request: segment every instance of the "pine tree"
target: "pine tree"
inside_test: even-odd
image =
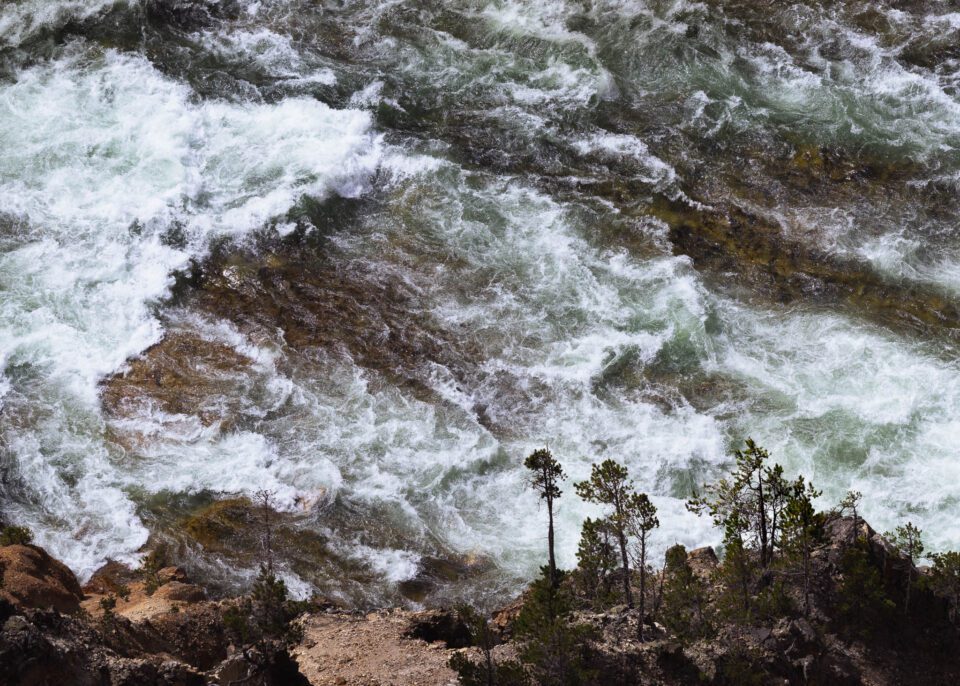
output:
[[[646,583],[648,572],[647,557],[648,541],[651,531],[659,526],[659,521],[656,515],[657,509],[645,493],[630,495],[627,506],[630,533],[637,539],[638,564],[640,575],[640,602],[638,624],[638,637],[640,641],[644,642],[644,630],[646,599]]]
[[[586,666],[588,661],[589,641],[593,636],[593,630],[587,626],[578,626],[572,623],[573,600],[566,584],[560,583],[554,586],[548,568],[544,568],[542,576],[530,586],[530,590],[516,623],[515,632],[519,642],[519,656],[522,663],[538,686],[577,686],[590,682],[590,673]],[[561,582],[565,573],[561,571]]]
[[[717,571],[717,577],[720,581],[723,591],[718,601],[718,606],[729,619],[738,622],[750,621],[753,613],[753,606],[751,590],[754,584],[754,565],[741,537],[728,531],[725,535],[725,547],[723,559]]]
[[[721,478],[719,481],[706,487],[706,496],[695,495],[687,504],[687,509],[701,515],[705,513],[709,514],[715,526],[723,530],[724,556],[717,573],[724,590],[718,604],[728,615],[738,620],[748,619],[752,609],[751,594],[754,578],[754,566],[744,541],[751,531],[751,518],[752,506],[749,495],[738,478],[733,479]]]
[[[610,604],[612,592],[611,575],[618,563],[614,540],[615,533],[607,520],[587,518],[583,523],[577,555],[578,565],[574,576],[584,595],[590,599],[595,609],[603,609]]]
[[[898,526],[894,532],[889,532],[884,536],[907,557],[909,562],[907,570],[907,579],[905,595],[904,613],[908,615],[911,595],[911,589],[913,585],[914,562],[924,551],[922,540],[922,531],[909,522],[905,525]]]
[[[960,552],[953,551],[942,553],[936,553],[929,556],[933,564],[931,571],[931,583],[935,591],[947,596],[950,600],[952,621],[956,624],[960,624]]]
[[[776,464],[766,471],[769,498],[768,499],[770,511],[770,558],[768,564],[773,562],[774,551],[783,547],[782,536],[783,521],[787,506],[793,494],[793,484],[784,478],[782,465]]]
[[[745,548],[747,543],[743,537],[748,536],[756,541],[760,564],[765,570],[772,562],[779,529],[780,518],[786,503],[789,489],[778,464],[768,468],[769,453],[750,439],[746,439],[746,450],[739,450],[734,453],[735,469],[730,479],[725,478],[707,487],[705,496],[695,495],[688,503],[688,509],[699,514],[709,513],[718,528],[727,530],[732,522],[736,522],[737,536]]]
[[[735,456],[737,467],[735,474],[735,483],[747,496],[746,501],[747,507],[744,512],[751,518],[753,527],[758,539],[761,565],[766,568],[772,560],[772,542],[776,535],[773,525],[774,520],[771,508],[773,494],[771,472],[765,465],[770,453],[748,438],[746,442],[746,450],[736,451]]]
[[[161,548],[157,548],[146,555],[136,571],[137,575],[143,580],[145,593],[149,596],[153,595],[164,582],[159,575],[160,570],[165,566],[165,551]]]
[[[811,563],[813,551],[824,543],[825,537],[824,525],[825,521],[823,514],[816,511],[812,501],[822,494],[800,476],[794,483],[783,514],[784,549],[787,554],[787,563],[796,562],[802,579],[804,596],[804,614],[809,617],[812,577]]]
[[[731,475],[705,487],[704,495],[695,494],[686,504],[689,510],[700,515],[707,514],[724,534],[725,557],[718,571],[723,580],[726,591],[721,602],[736,620],[749,619],[753,613],[752,591],[757,572],[769,570],[774,561],[775,551],[784,549],[782,529],[793,493],[791,484],[784,479],[782,466],[774,464],[768,467],[769,453],[750,439],[746,439],[746,449],[734,452],[735,468]],[[760,569],[756,569],[755,558]]]
[[[550,578],[555,587],[559,583],[555,558],[554,533],[554,503],[562,494],[558,484],[566,478],[565,474],[561,466],[553,457],[550,451],[546,448],[535,451],[527,457],[524,464],[532,473],[530,484],[532,488],[540,494],[540,498],[546,502],[548,514],[548,563]]]
[[[273,568],[273,542],[272,535],[273,531],[272,526],[271,515],[273,511],[273,498],[274,492],[270,490],[262,489],[256,492],[254,496],[257,503],[261,511],[260,534],[262,550],[262,558],[261,565],[267,570],[272,572]]]
[[[663,571],[664,583],[663,600],[663,620],[666,626],[678,636],[684,639],[698,638],[705,635],[710,631],[705,612],[707,597],[706,586],[689,565],[687,552],[684,546],[677,544],[668,549],[665,556],[665,565]]]
[[[579,496],[587,501],[611,506],[612,511],[607,518],[615,534],[620,553],[623,590],[628,607],[633,607],[633,599],[630,583],[630,568],[628,552],[628,528],[630,521],[629,504],[634,484],[629,480],[627,468],[608,458],[600,464],[592,467],[590,480],[576,483],[575,488]]]
[[[840,502],[840,514],[843,515],[849,512],[852,518],[852,524],[850,545],[854,545],[858,536],[858,510],[859,504],[862,498],[862,494],[858,491],[848,491],[844,497]]]
[[[841,557],[839,566],[841,578],[837,593],[835,616],[852,632],[862,638],[868,638],[888,623],[896,606],[887,596],[880,573],[870,558],[868,542],[860,536],[855,543],[844,551]]]

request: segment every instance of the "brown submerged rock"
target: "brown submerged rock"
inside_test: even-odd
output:
[[[242,544],[251,542],[255,537],[255,533],[250,530],[254,526],[256,515],[254,505],[248,498],[230,498],[216,501],[198,511],[183,521],[182,526],[186,533],[205,548],[217,551],[227,551],[236,549]]]
[[[217,320],[232,322],[251,342],[278,344],[285,350],[279,365],[313,365],[318,357],[346,358],[359,367],[370,369],[419,399],[437,400],[427,380],[436,363],[463,378],[474,370],[474,353],[460,332],[447,331],[419,306],[418,289],[397,273],[329,258],[314,244],[295,238],[266,240],[255,249],[232,246],[220,248],[188,275],[181,275],[175,299],[187,310]],[[134,419],[156,410],[175,416],[197,417],[204,426],[218,424],[223,432],[232,429],[242,414],[240,405],[253,361],[231,346],[173,322],[162,340],[128,362],[126,369],[101,382],[101,401],[107,416],[115,420]],[[113,437],[121,445],[132,450],[152,437],[141,435],[136,427],[115,421],[109,426]]]
[[[307,353],[319,349],[334,354],[347,354],[357,365],[381,372],[393,382],[419,393],[430,393],[422,381],[422,368],[425,363],[435,362],[455,371],[465,369],[469,357],[463,343],[455,336],[439,327],[425,313],[416,311],[417,291],[397,275],[362,271],[362,266],[337,264],[305,245],[283,244],[267,248],[261,255],[241,252],[211,258],[202,267],[188,300],[191,306],[230,320],[255,337],[282,330],[284,343],[294,350]]]
[[[223,401],[224,389],[223,376],[240,373],[250,366],[252,361],[227,345],[207,340],[188,331],[175,331],[166,335],[162,340],[128,363],[126,370],[107,379],[102,385],[102,405],[110,417],[134,417],[148,405],[172,415],[196,415],[206,426],[218,421],[230,423],[231,415]]]
[[[75,612],[79,607],[83,594],[81,587],[73,573],[64,565],[50,556],[41,548],[31,545],[13,545],[0,548],[0,573],[3,577],[0,586],[0,596],[18,607],[25,608],[53,609],[66,613]]]
[[[263,515],[262,509],[245,497],[219,499],[196,510],[180,522],[179,528],[191,539],[208,551],[225,555],[249,565],[256,563],[262,546],[261,535]],[[269,510],[273,529],[273,544],[276,555],[306,561],[315,566],[329,561],[334,555],[327,546],[326,537],[311,528],[298,525],[302,514]]]
[[[957,337],[960,333],[960,308],[957,303],[927,287],[889,280],[865,264],[831,255],[784,236],[779,227],[757,215],[732,206],[707,212],[693,209],[683,203],[664,200],[653,207],[652,213],[670,226],[670,238],[676,253],[690,256],[698,267],[717,273],[737,273],[766,293],[773,293],[780,302],[800,301],[805,299],[849,305],[855,311],[891,328]]]

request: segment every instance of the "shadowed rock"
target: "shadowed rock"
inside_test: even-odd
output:
[[[73,573],[64,565],[50,556],[40,547],[29,545],[12,545],[0,548],[0,573],[2,577],[0,584],[0,596],[20,608],[51,608],[61,612],[76,612],[83,595],[80,585]]]

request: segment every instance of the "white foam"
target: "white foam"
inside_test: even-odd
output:
[[[76,19],[83,20],[94,16],[112,6],[127,4],[125,0],[20,0],[4,4],[0,17],[0,45],[18,45],[42,29],[54,28],[70,20]]]
[[[661,188],[678,183],[678,177],[673,167],[650,152],[646,144],[635,136],[602,132],[595,132],[588,135],[578,135],[571,143],[572,147],[583,155],[597,155],[603,158],[621,159],[625,158],[638,163],[642,170],[641,180]]]
[[[254,30],[239,29],[228,32],[222,30],[208,31],[201,34],[201,40],[206,49],[217,55],[254,62],[260,66],[271,76],[275,78],[306,85],[313,84],[332,86],[337,82],[336,74],[329,68],[312,66],[301,50],[296,47],[288,36],[283,36],[265,28],[258,28]]]
[[[7,151],[0,163],[0,205],[30,227],[29,240],[0,255],[0,284],[7,295],[0,305],[0,358],[6,363],[5,387],[18,386],[8,370],[26,365],[44,378],[34,401],[52,409],[50,418],[41,427],[4,427],[27,489],[48,514],[34,513],[29,517],[55,516],[78,526],[47,525],[40,539],[76,569],[88,574],[108,555],[122,555],[138,548],[147,536],[120,486],[136,486],[102,443],[96,384],[100,377],[120,367],[125,359],[157,341],[163,332],[151,308],[171,287],[172,272],[204,252],[212,236],[228,234],[240,236],[282,216],[305,194],[321,197],[334,192],[351,196],[362,193],[381,156],[379,140],[370,133],[370,115],[354,110],[334,110],[315,100],[291,98],[274,105],[196,103],[188,89],[159,74],[145,59],[109,50],[97,52],[77,43],[60,59],[21,70],[14,82],[0,86],[0,140]],[[240,436],[192,454],[198,459],[195,484],[214,485],[224,473],[212,469],[204,482],[202,456],[234,460],[238,488],[245,470],[270,459],[270,447],[257,438]],[[161,238],[173,227],[179,227],[183,241],[171,248]],[[51,465],[78,478],[54,478],[43,465]],[[179,421],[184,436],[196,433]],[[282,489],[287,500],[293,499],[293,488]],[[167,486],[181,484],[170,476]],[[65,437],[53,442],[46,434]]]
[[[941,524],[960,516],[960,507],[951,488],[959,476],[952,430],[960,413],[960,369],[954,361],[940,360],[924,348],[838,316],[824,314],[759,312],[728,302],[719,303],[730,338],[723,344],[715,361],[716,370],[742,378],[747,396],[732,427],[742,435],[751,435],[771,449],[775,457],[791,470],[802,471],[824,490],[823,506],[835,504],[847,489],[863,491],[867,518],[881,531],[911,519],[926,531],[935,548],[958,547],[958,532]]]
[[[587,35],[567,29],[567,22],[576,10],[571,4],[561,0],[539,0],[532,2],[521,0],[499,0],[485,4],[477,14],[489,22],[497,30],[517,35],[529,35],[559,43],[568,42],[582,45],[592,56],[596,51],[596,44]]]
[[[388,582],[397,583],[411,579],[416,576],[421,556],[406,550],[390,549],[377,549],[361,544],[356,544],[351,548],[351,552],[354,557],[368,565],[373,572]]]

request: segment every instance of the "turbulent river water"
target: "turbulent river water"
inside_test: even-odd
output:
[[[682,506],[694,487],[717,476],[747,435],[823,489],[826,507],[851,488],[864,492],[865,514],[881,530],[909,518],[925,531],[929,549],[960,546],[960,364],[956,358],[960,323],[960,8],[951,2],[538,0],[16,0],[0,4],[0,456],[3,519],[29,525],[40,542],[86,578],[109,558],[132,562],[151,538],[171,545],[175,558],[230,586],[256,569],[243,550],[183,534],[184,522],[217,501],[271,489],[291,538],[283,572],[298,594],[313,589],[360,604],[496,597],[512,592],[544,560],[544,512],[524,484],[522,458],[547,444],[575,480],[604,457],[620,459],[661,510],[656,545],[715,543],[717,534]],[[573,564],[579,523],[594,512],[567,487],[559,510],[560,562]]]

